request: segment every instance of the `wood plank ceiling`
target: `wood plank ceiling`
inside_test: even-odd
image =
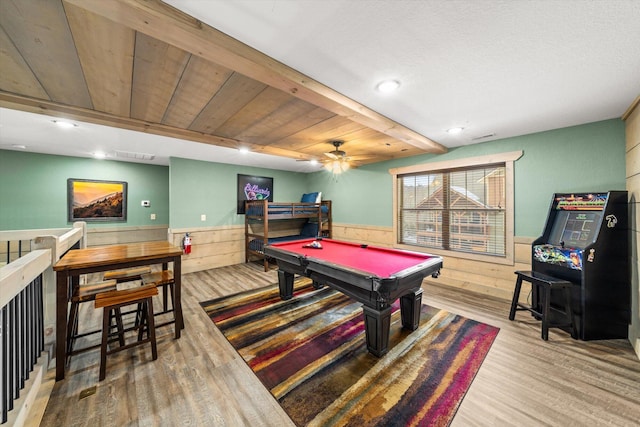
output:
[[[446,148],[342,95],[296,71],[157,0],[3,0],[0,4],[0,106],[233,148],[246,147],[253,151],[305,160],[326,158],[322,154],[333,150],[330,140],[344,140],[343,147],[354,166],[425,153],[444,153]]]

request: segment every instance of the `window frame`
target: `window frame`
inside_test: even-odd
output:
[[[523,151],[516,151],[452,160],[427,163],[397,168],[388,169],[392,176],[393,210],[393,236],[395,248],[421,252],[426,252],[439,255],[509,265],[514,265],[514,232],[515,228],[514,179],[514,162],[523,155]],[[399,243],[398,233],[399,219],[398,180],[399,176],[410,174],[430,174],[458,168],[472,168],[504,163],[505,171],[505,256],[486,255],[409,245]]]

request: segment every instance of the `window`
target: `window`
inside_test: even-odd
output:
[[[496,258],[512,259],[513,235],[513,197],[508,195],[513,195],[513,161],[521,156],[520,152],[464,160],[420,165],[392,170],[395,182],[394,223],[397,244],[401,247],[406,246],[413,249],[426,248],[430,251],[436,250]]]
[[[446,170],[433,174],[412,174],[399,176],[397,182],[400,199],[398,243],[450,250],[501,256],[505,256],[505,164],[458,170]]]

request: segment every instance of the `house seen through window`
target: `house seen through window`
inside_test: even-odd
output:
[[[415,246],[503,257],[506,253],[506,193],[505,164],[497,164],[421,173],[398,175],[398,243]]]

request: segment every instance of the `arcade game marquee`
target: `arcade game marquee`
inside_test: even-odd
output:
[[[554,194],[549,211],[543,235],[532,243],[532,270],[554,277],[572,282],[572,308],[579,338],[583,340],[627,338],[630,318],[631,287],[630,282],[628,209],[626,191],[611,191],[596,193]],[[551,295],[551,306],[561,307],[564,303],[563,295]],[[533,305],[539,305],[538,296],[535,292],[532,296]]]

